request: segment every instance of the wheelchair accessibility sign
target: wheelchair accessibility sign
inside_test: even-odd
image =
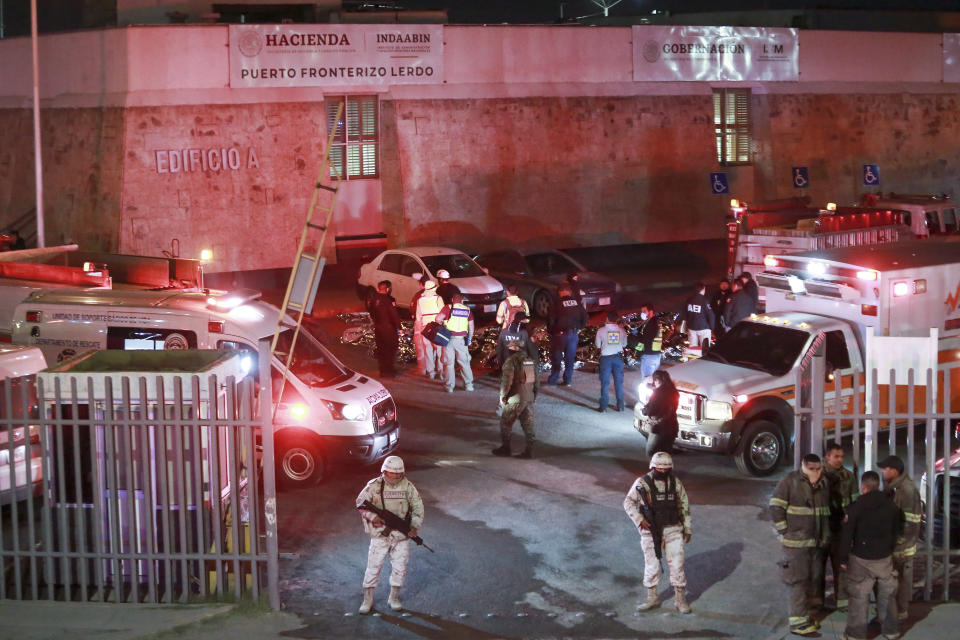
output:
[[[869,187],[881,185],[880,184],[879,165],[875,164],[863,164],[863,186]]]
[[[793,186],[799,189],[808,188],[810,185],[808,167],[801,166],[792,168],[792,178]]]
[[[711,192],[715,195],[721,195],[730,193],[727,175],[725,172],[711,172],[710,174]]]

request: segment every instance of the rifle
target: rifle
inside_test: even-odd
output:
[[[643,491],[638,484],[637,490],[640,498],[639,505],[640,511],[644,518],[650,525],[650,530],[654,546],[656,557],[662,568],[663,563],[662,559],[663,531],[656,521],[655,513],[649,504],[649,487],[641,481],[644,486]]]
[[[377,515],[385,524],[388,529],[395,530],[405,535],[419,546],[423,546],[431,552],[435,551],[423,542],[423,539],[419,536],[410,536],[409,534],[412,527],[408,522],[399,516],[387,510],[377,507],[368,500],[364,500],[362,504],[358,505],[357,509],[371,512]]]

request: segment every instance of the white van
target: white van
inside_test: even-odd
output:
[[[52,364],[92,349],[235,349],[249,353],[250,374],[257,376],[258,341],[273,336],[281,312],[274,306],[259,300],[260,293],[249,290],[209,293],[173,291],[94,290],[60,289],[34,292],[17,305],[10,330],[13,343],[40,348]],[[340,459],[372,464],[391,453],[398,445],[400,429],[395,403],[388,390],[375,380],[348,369],[307,330],[301,328],[274,421],[279,481],[288,486],[306,486],[320,481],[329,462]],[[278,392],[292,332],[286,329],[280,336],[277,352],[283,358],[271,357],[273,389]],[[287,318],[284,322],[293,328],[294,322]]]
[[[36,394],[33,375],[47,367],[42,352],[36,348],[0,343],[0,504],[8,504],[38,495],[41,489],[42,462],[38,427],[8,422],[8,420],[22,420],[36,403]],[[9,384],[10,389],[11,407],[6,404],[6,388]],[[11,484],[11,465],[14,479],[13,490]]]
[[[879,197],[873,194],[864,195],[864,201],[874,203],[870,206],[901,210],[905,212],[903,222],[910,227],[917,236],[923,238],[944,235],[954,235],[960,232],[960,210],[955,202],[948,197],[944,196],[900,194],[891,193],[884,197]]]

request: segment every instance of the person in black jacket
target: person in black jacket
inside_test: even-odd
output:
[[[714,312],[706,295],[706,285],[698,282],[693,293],[686,301],[677,319],[678,323],[686,322],[686,329],[689,347],[700,347],[711,339],[713,327],[715,321]]]
[[[729,279],[722,279],[718,285],[718,289],[711,298],[711,305],[715,315],[714,332],[715,337],[724,334],[724,325],[723,320],[726,307],[731,295]]]
[[[738,278],[740,281],[743,289],[751,299],[753,307],[752,306],[751,313],[756,312],[759,301],[759,289],[757,283],[749,272],[742,272]]]
[[[728,332],[738,322],[750,316],[755,310],[755,306],[750,296],[743,288],[742,284],[739,280],[735,280],[732,284],[732,294],[726,306],[724,314],[724,322]]]
[[[853,639],[865,639],[867,635],[867,617],[869,597],[876,583],[878,617],[881,622],[882,635],[886,638],[898,638],[898,621],[896,596],[898,583],[894,573],[892,557],[896,542],[903,529],[903,515],[888,495],[879,490],[880,478],[876,471],[866,471],[861,478],[861,495],[848,509],[841,535],[839,558],[842,569],[846,570],[849,602],[846,636]]]
[[[526,328],[528,320],[527,314],[521,311],[516,313],[508,326],[499,332],[496,350],[498,368],[502,366],[510,355],[509,346],[513,343],[521,344],[520,349],[536,362],[539,363],[539,351],[536,344],[531,338]]]
[[[648,418],[649,432],[646,449],[648,457],[652,458],[654,453],[661,452],[671,453],[673,443],[678,435],[678,424],[676,413],[679,402],[679,393],[674,385],[670,376],[666,371],[659,369],[653,372],[651,383],[654,391],[641,411]]]
[[[559,287],[560,299],[553,309],[549,324],[549,329],[551,337],[551,372],[548,379],[548,384],[557,385],[561,372],[561,364],[563,369],[563,379],[559,386],[571,385],[579,338],[579,333],[587,323],[589,318],[585,308],[572,296],[572,290],[569,285],[564,284]]]
[[[369,312],[374,324],[376,349],[380,376],[388,378],[395,377],[394,361],[398,348],[399,334],[401,330],[401,325],[395,300],[390,294],[391,283],[385,280],[378,283],[378,291],[369,298]]]

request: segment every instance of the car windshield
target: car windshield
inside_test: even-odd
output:
[[[807,332],[786,327],[753,322],[743,321],[734,326],[731,331],[720,337],[702,359],[763,371],[779,377],[792,369],[809,337]]]
[[[307,385],[313,387],[322,387],[340,383],[350,377],[350,373],[308,332],[302,329],[297,339],[293,356],[290,365],[290,371]],[[293,329],[280,333],[277,344],[275,354],[281,363],[285,363],[292,339]]]
[[[435,275],[437,271],[443,269],[449,272],[451,279],[484,276],[485,274],[483,270],[465,254],[454,254],[427,256],[420,257],[430,272]]]
[[[565,275],[573,271],[581,272],[581,269],[571,261],[559,253],[545,252],[546,253],[530,254],[525,257],[531,273],[538,275]]]

